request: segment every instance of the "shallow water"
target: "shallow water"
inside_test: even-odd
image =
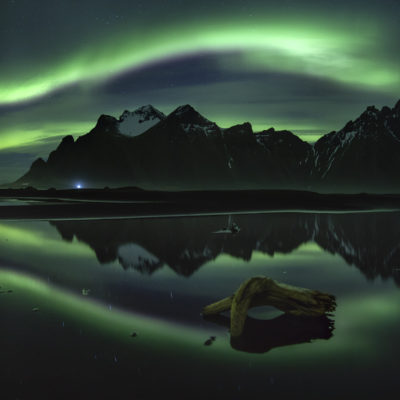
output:
[[[21,206],[33,204],[39,204],[40,202],[40,200],[30,200],[23,199],[25,200],[20,199],[6,198],[0,198],[0,207],[3,206]]]
[[[400,213],[316,214],[299,212],[224,216],[76,221],[0,221],[0,338],[3,345],[0,370],[0,394],[18,399],[45,398],[157,398],[161,396],[227,398],[284,398],[295,395],[299,398],[335,398],[351,394],[356,398],[373,398],[392,392],[397,388],[400,326]],[[230,341],[228,313],[213,321],[205,321],[200,314],[202,307],[230,294],[246,279],[257,275],[264,275],[288,284],[329,292],[337,297],[337,311],[328,318],[307,321],[288,318],[268,307],[250,310],[244,338],[239,342]],[[237,234],[218,233],[234,221],[241,228]],[[203,344],[210,336],[217,337],[209,347]]]

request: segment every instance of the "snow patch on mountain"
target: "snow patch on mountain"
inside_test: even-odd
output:
[[[165,118],[164,114],[150,105],[146,105],[131,112],[126,110],[120,117],[118,127],[120,133],[126,136],[134,137],[139,135],[143,133],[158,123]]]
[[[343,253],[349,256],[353,257],[357,256],[357,253],[353,246],[352,246],[350,242],[345,241],[344,239],[340,239],[340,248],[341,248]]]
[[[139,268],[156,265],[160,263],[160,260],[154,255],[146,250],[142,247],[137,244],[132,243],[121,245],[118,249],[118,258],[121,263],[124,267]]]
[[[206,246],[205,246],[202,251],[198,251],[186,249],[179,255],[179,259],[184,260],[212,259],[213,258],[213,253],[210,247]]]
[[[352,132],[347,132],[341,139],[341,147],[345,146],[347,144],[352,141],[357,133],[357,131],[350,131]]]
[[[193,132],[203,134],[207,136],[210,134],[214,133],[216,130],[216,125],[212,123],[208,125],[203,125],[188,123],[182,123],[181,126],[183,130],[187,133]]]

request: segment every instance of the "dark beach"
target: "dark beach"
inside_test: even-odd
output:
[[[400,195],[396,194],[322,194],[313,192],[299,191],[246,190],[238,191],[183,191],[179,192],[153,191],[147,191],[135,188],[123,188],[119,189],[40,190],[28,189],[6,189],[0,190],[0,197],[3,201],[14,200],[24,201],[23,205],[13,205],[9,202],[0,207],[0,219],[11,219],[84,218],[119,217],[140,216],[183,215],[222,213],[239,213],[279,210],[341,211],[372,210],[395,210],[400,208]]]

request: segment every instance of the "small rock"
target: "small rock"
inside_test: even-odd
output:
[[[136,332],[132,332],[130,336],[133,337],[137,337],[137,333]]]
[[[40,309],[36,307],[31,310],[34,312],[38,312],[39,310]]]
[[[210,346],[213,342],[213,340],[211,339],[207,339],[204,343],[205,346]]]

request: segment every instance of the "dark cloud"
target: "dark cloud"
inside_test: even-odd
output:
[[[227,73],[219,68],[219,58],[228,56],[232,57],[232,53],[223,55],[216,53],[201,53],[186,56],[182,56],[173,58],[149,65],[138,70],[128,71],[110,80],[104,85],[99,86],[101,91],[111,94],[123,94],[183,86],[193,86],[234,80],[239,78],[239,74]]]

